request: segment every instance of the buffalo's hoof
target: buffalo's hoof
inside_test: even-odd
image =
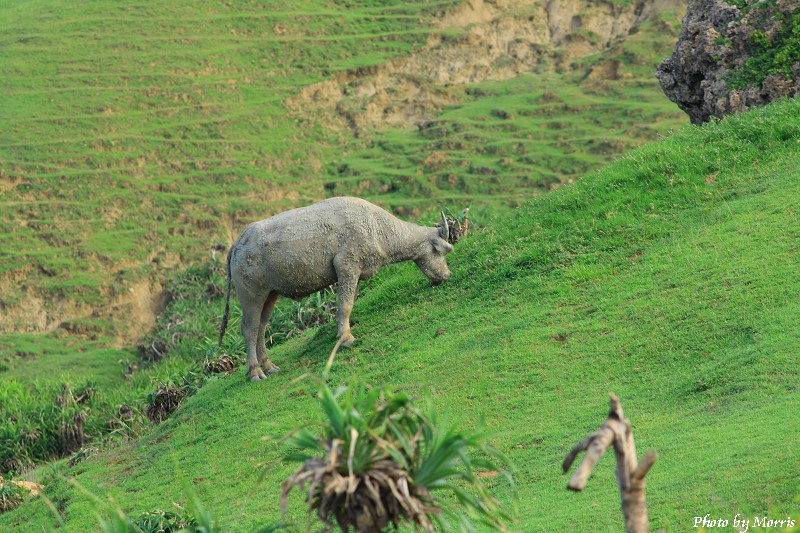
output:
[[[272,374],[280,371],[280,369],[277,365],[271,364],[267,365],[261,365],[261,368],[267,375],[268,376]]]
[[[264,380],[268,378],[268,374],[265,374],[263,370],[259,367],[256,367],[249,370],[248,374],[250,377],[250,381],[253,382]]]

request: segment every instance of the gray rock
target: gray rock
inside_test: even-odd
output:
[[[721,0],[689,0],[680,35],[673,54],[657,67],[656,75],[666,95],[688,114],[692,122],[697,124],[750,108],[764,105],[775,99],[797,96],[800,91],[800,63],[793,66],[790,78],[780,74],[770,74],[760,83],[734,89],[730,87],[731,75],[741,68],[754,53],[753,36],[755,31],[763,32],[771,41],[781,32],[783,22],[800,8],[800,0],[779,0],[774,3],[755,0],[742,10]]]

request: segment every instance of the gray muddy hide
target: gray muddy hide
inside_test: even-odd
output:
[[[454,248],[448,243],[449,229],[442,214],[442,228],[423,227],[400,220],[381,208],[362,199],[337,196],[303,208],[291,210],[247,226],[229,251],[227,262],[228,285],[225,313],[219,339],[220,345],[227,326],[231,281],[242,308],[242,329],[247,349],[248,375],[252,381],[258,381],[279,370],[268,358],[265,342],[265,330],[277,299],[282,296],[298,299],[309,295],[334,283],[338,283],[337,335],[343,346],[349,346],[355,340],[351,333],[349,318],[356,295],[359,281],[372,277],[383,265],[413,260],[435,286],[451,276],[444,256]]]

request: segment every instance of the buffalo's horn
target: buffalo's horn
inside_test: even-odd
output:
[[[439,230],[440,237],[445,241],[449,242],[450,236],[449,226],[445,215],[443,211],[441,211],[441,226]]]

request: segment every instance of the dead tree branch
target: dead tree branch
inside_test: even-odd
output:
[[[607,420],[599,430],[577,444],[566,457],[562,466],[563,472],[567,473],[580,451],[586,452],[582,461],[569,481],[567,489],[580,492],[584,489],[594,467],[610,446],[613,444],[617,467],[616,472],[617,481],[619,486],[624,517],[626,533],[648,533],[649,527],[645,498],[645,477],[657,459],[657,454],[652,450],[648,451],[641,461],[637,461],[635,446],[630,421],[624,417],[619,398],[611,392],[610,397],[610,411]]]

